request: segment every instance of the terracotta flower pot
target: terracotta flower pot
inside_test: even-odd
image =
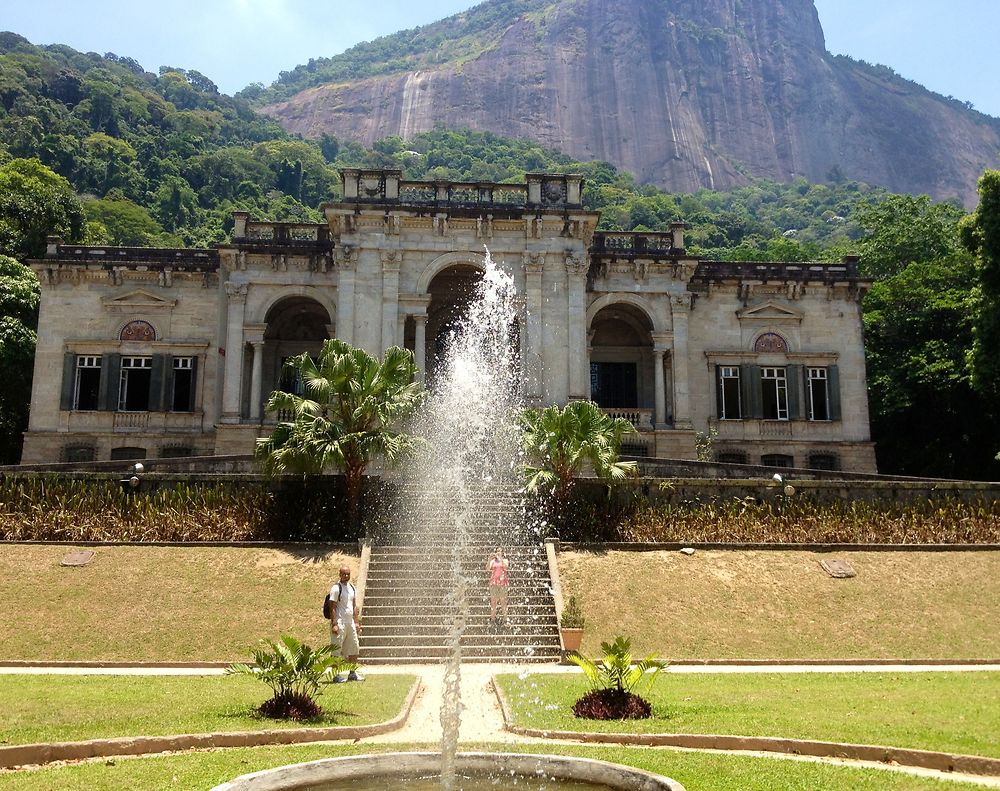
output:
[[[579,651],[581,645],[584,630],[581,628],[560,628],[563,647],[567,652]]]

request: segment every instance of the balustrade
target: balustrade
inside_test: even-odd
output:
[[[653,410],[647,409],[606,408],[602,410],[608,415],[615,418],[623,418],[630,422],[638,431],[653,431],[654,427],[652,422]]]

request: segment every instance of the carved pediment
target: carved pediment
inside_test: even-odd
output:
[[[103,308],[111,312],[130,312],[155,310],[170,310],[175,306],[177,301],[173,299],[166,299],[144,290],[139,289],[117,297],[107,297],[102,299]]]
[[[766,303],[737,311],[737,315],[740,321],[762,321],[772,323],[800,323],[804,317],[802,312],[774,302],[766,302]]]

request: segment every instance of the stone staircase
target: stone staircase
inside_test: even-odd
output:
[[[506,526],[523,524],[523,502],[515,489],[475,492],[465,545],[457,555],[462,577],[467,581],[468,620],[461,641],[463,661],[496,662],[554,662],[560,659],[561,646],[544,545],[527,540],[525,530],[511,530]],[[400,502],[419,503],[418,518],[401,520],[373,541],[365,579],[360,647],[361,663],[443,662],[448,655],[449,627],[459,607],[452,595],[457,586],[453,568],[457,529],[453,521],[456,504],[450,496],[403,490]],[[512,568],[507,622],[498,627],[489,622],[488,574],[484,568],[496,545],[503,547]]]

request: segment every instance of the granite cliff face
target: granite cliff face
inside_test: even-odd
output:
[[[878,68],[828,55],[813,0],[560,0],[517,15],[483,50],[461,61],[314,87],[264,109],[290,130],[314,137],[323,132],[367,144],[393,133],[406,137],[441,124],[534,139],[580,159],[604,159],[666,189],[725,188],[758,176],[786,182],[799,176],[822,182],[836,166],[847,177],[880,184],[899,192],[928,193],[939,199],[958,196],[968,207],[976,203],[975,183],[984,168],[998,165],[1000,123]]]

